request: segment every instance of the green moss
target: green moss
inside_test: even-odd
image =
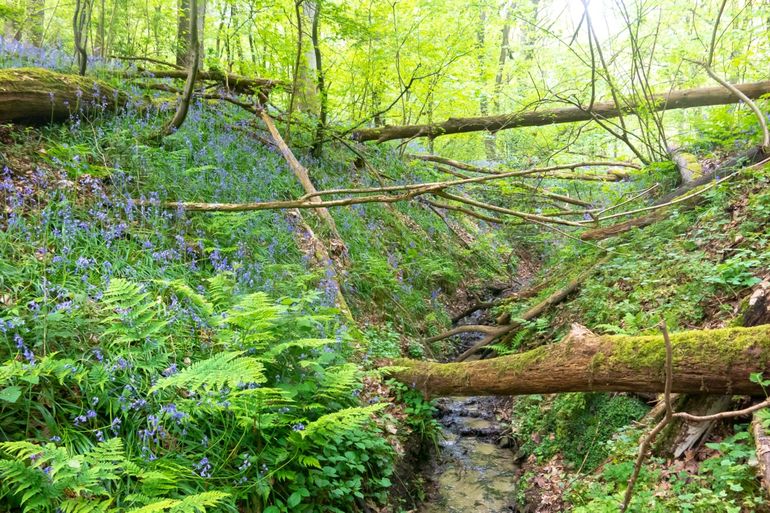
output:
[[[687,331],[671,335],[671,340],[674,364],[687,360],[697,359],[705,364],[711,363],[717,366],[727,365],[750,349],[755,351],[754,355],[762,363],[767,362],[770,355],[770,326],[762,326],[753,328],[736,327],[704,331]],[[665,346],[662,336],[643,336],[639,337],[621,336],[607,337],[608,345],[612,349],[606,365],[625,365],[635,369],[662,370],[665,362]]]

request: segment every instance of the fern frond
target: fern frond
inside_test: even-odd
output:
[[[207,289],[208,295],[215,309],[219,310],[223,310],[229,307],[232,303],[232,299],[234,295],[235,282],[233,273],[229,272],[223,272],[207,280],[209,285]]]
[[[131,509],[126,512],[129,513],[153,513],[162,512],[167,510],[176,505],[181,501],[173,499],[163,499],[138,508]]]
[[[279,306],[275,305],[265,293],[259,292],[242,296],[237,303],[229,308],[221,322],[232,326],[236,326],[242,329],[254,332],[270,331],[282,310]]]
[[[319,384],[319,389],[316,395],[332,398],[337,397],[349,397],[351,391],[357,386],[360,376],[360,372],[355,364],[349,363],[343,365],[330,367],[325,370],[323,378]]]
[[[205,512],[206,508],[216,506],[230,495],[227,493],[216,491],[210,491],[188,496],[187,496],[176,505],[171,508],[171,513],[198,513]]]
[[[169,510],[172,513],[204,513],[208,507],[214,507],[220,504],[229,494],[217,491],[211,491],[187,496],[180,500],[174,499],[162,499],[138,508],[131,509],[126,513],[156,513]]]
[[[103,513],[108,512],[113,499],[98,500],[83,498],[75,498],[73,499],[67,499],[61,502],[58,506],[62,513]]]
[[[330,339],[301,339],[292,341],[280,343],[274,346],[260,357],[261,360],[265,360],[272,361],[280,354],[290,349],[309,350],[331,345],[335,343],[335,341]]]
[[[307,424],[304,430],[300,432],[303,437],[309,437],[313,438],[322,437],[327,437],[359,427],[370,419],[371,415],[381,410],[388,405],[385,403],[379,403],[363,407],[352,407],[340,410],[320,417],[316,420]]]
[[[263,365],[254,358],[241,356],[242,352],[237,351],[233,352],[221,352],[206,360],[197,362],[178,373],[168,377],[160,379],[150,391],[150,393],[171,387],[184,388],[195,391],[205,387],[209,389],[221,388],[225,386],[235,387],[240,383],[264,383],[266,379],[263,373],[264,369]]]
[[[156,282],[174,291],[177,295],[187,299],[197,308],[199,312],[205,316],[206,320],[210,320],[214,314],[214,305],[207,300],[203,295],[199,293],[182,280],[156,280]]]

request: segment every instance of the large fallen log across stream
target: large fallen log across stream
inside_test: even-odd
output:
[[[458,363],[440,363],[402,359],[393,360],[391,377],[421,390],[430,396],[522,395],[529,394],[600,391],[611,392],[640,392],[659,393],[664,391],[666,350],[662,336],[599,336],[576,324],[570,333],[559,343],[542,346],[527,352],[490,359]],[[673,378],[672,391],[678,393],[764,395],[762,388],[749,380],[750,374],[766,372],[770,358],[770,324],[756,327],[685,331],[671,335],[673,358],[672,374]]]
[[[603,119],[610,118],[639,109],[641,105],[627,105],[620,108],[613,102],[601,102],[593,104],[592,108],[567,107],[480,117],[451,118],[441,123],[419,125],[387,126],[354,130],[351,134],[351,138],[358,141],[375,141],[379,143],[392,140],[426,137],[433,138],[444,135],[483,131],[493,132],[520,127],[543,126],[547,125],[591,120],[595,118]],[[739,99],[723,86],[682,90],[653,96],[653,105],[644,107],[657,111],[738,103]],[[770,92],[770,81],[735,85],[738,89],[751,99],[756,99]]]

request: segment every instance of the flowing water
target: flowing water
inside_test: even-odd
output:
[[[495,407],[499,399],[484,397],[466,398],[443,398],[437,404],[444,435],[437,458],[434,475],[435,487],[434,497],[420,509],[420,513],[508,513],[517,511],[514,500],[517,480],[517,469],[512,450],[499,445],[503,429],[494,416]]]
[[[495,412],[504,399],[492,397],[439,398],[437,405],[443,435],[431,477],[434,487],[431,499],[422,505],[418,513],[505,513],[518,512],[515,499],[520,472],[512,449],[504,443],[506,430],[495,417]],[[482,311],[478,311],[461,320],[460,324],[481,324],[489,320]],[[478,334],[464,333],[457,336],[463,351],[479,340]],[[525,276],[518,286],[526,285],[530,279]]]

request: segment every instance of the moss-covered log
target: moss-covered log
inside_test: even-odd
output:
[[[83,112],[112,111],[125,105],[129,97],[103,82],[91,78],[59,73],[39,68],[14,68],[0,70],[0,123],[15,122],[36,124],[67,120],[74,113]]]
[[[515,395],[548,393],[602,391],[658,393],[664,391],[665,365],[665,347],[662,336],[599,336],[580,326],[574,326],[570,334],[559,343],[548,345],[523,353],[486,360],[445,364],[403,359],[392,362],[398,368],[392,372],[392,377],[434,396]],[[671,335],[673,355],[673,392],[684,393],[764,395],[761,387],[749,380],[750,373],[766,371],[770,357],[770,325],[749,328],[736,328],[682,332]]]

